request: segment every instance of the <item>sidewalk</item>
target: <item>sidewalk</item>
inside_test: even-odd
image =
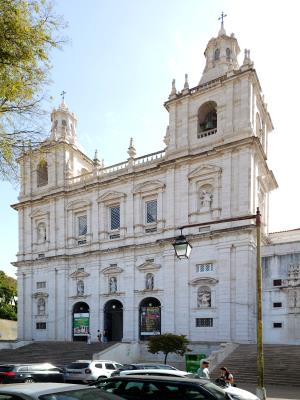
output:
[[[267,399],[270,400],[300,400],[300,387],[281,386],[273,385],[266,386]],[[241,388],[249,391],[255,394],[256,392],[256,385],[248,384],[242,384],[242,383],[237,386]]]

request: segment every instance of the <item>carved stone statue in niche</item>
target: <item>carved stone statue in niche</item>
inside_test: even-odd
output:
[[[78,280],[77,283],[77,295],[79,296],[83,296],[84,294],[84,282],[82,280]]]
[[[205,287],[200,287],[197,292],[197,307],[211,307],[211,292],[209,288]]]
[[[110,293],[114,293],[117,292],[117,278],[115,277],[110,277],[109,280],[109,291]]]
[[[37,308],[37,314],[40,315],[45,315],[45,299],[41,298],[38,299]]]
[[[145,286],[147,290],[153,290],[154,288],[154,275],[151,273],[149,273],[146,275],[146,279]]]
[[[210,208],[212,204],[213,196],[211,192],[203,189],[200,193],[200,204],[201,208],[207,209],[211,209]]]
[[[37,229],[37,234],[38,242],[40,243],[44,243],[46,240],[47,239],[46,234],[46,226],[44,222],[42,222],[38,224]]]

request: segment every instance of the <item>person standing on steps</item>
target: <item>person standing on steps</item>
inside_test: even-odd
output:
[[[209,366],[209,362],[204,360],[201,360],[200,364],[200,368],[197,370],[197,374],[199,378],[208,379],[208,380],[210,379]]]
[[[233,386],[234,384],[234,380],[233,376],[227,368],[223,366],[223,367],[220,368],[221,374],[219,378],[218,377],[218,381],[224,383],[224,385],[228,385]]]
[[[102,336],[100,330],[98,330],[97,333],[97,337],[99,342],[101,343],[102,341]]]

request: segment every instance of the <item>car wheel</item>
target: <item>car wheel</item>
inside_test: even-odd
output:
[[[24,379],[24,383],[35,383],[36,382],[33,378],[29,377],[29,378]]]
[[[98,381],[104,378],[108,378],[105,376],[100,376],[97,378],[97,382]]]

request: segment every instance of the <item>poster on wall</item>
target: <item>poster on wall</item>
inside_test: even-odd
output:
[[[140,332],[141,336],[149,336],[158,335],[161,333],[160,312],[160,307],[141,307],[141,322],[140,320],[141,327]]]
[[[73,320],[73,336],[87,336],[89,332],[89,313],[74,313]]]

